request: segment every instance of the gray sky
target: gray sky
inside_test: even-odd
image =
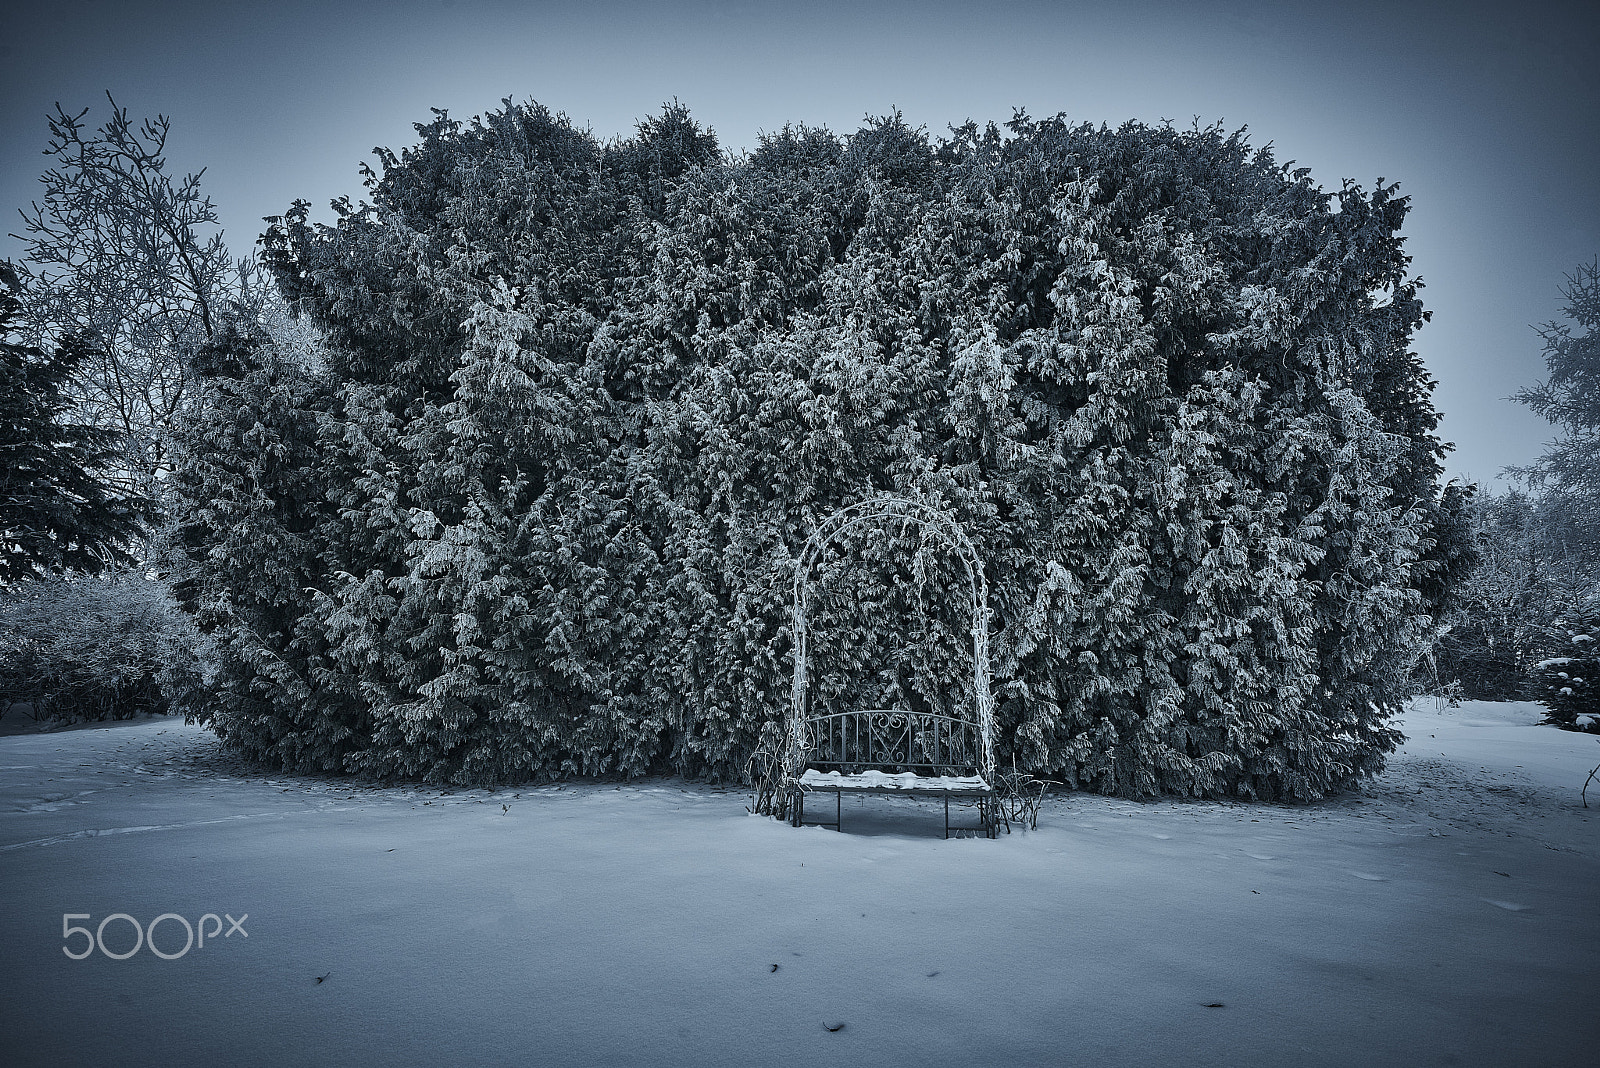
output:
[[[174,169],[207,168],[203,186],[218,204],[235,254],[244,254],[269,216],[301,196],[323,210],[330,197],[361,192],[357,167],[375,145],[402,148],[434,106],[464,118],[511,98],[534,98],[609,138],[676,97],[733,149],[753,146],[757,132],[800,121],[845,132],[894,107],[937,134],[951,123],[1008,119],[1014,107],[1095,122],[1221,120],[1306,166],[1325,188],[1395,179],[1414,202],[1405,233],[1434,318],[1417,343],[1436,379],[1445,439],[1458,443],[1449,469],[1491,483],[1501,467],[1534,459],[1553,430],[1505,397],[1543,376],[1540,343],[1529,326],[1558,316],[1563,275],[1600,254],[1600,3],[1257,2],[1253,0],[906,2],[512,2],[508,0],[380,0],[254,3],[0,0],[0,209],[21,229],[13,210],[34,198],[53,103],[104,119],[106,89],[135,117],[161,112],[174,119],[168,154]],[[19,244],[3,239],[0,256],[17,256]]]

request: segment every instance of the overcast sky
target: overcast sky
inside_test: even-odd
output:
[[[20,230],[14,210],[34,198],[53,103],[104,119],[106,89],[135,117],[161,112],[174,120],[168,155],[176,169],[206,168],[203,185],[219,206],[235,254],[245,254],[269,216],[301,197],[323,209],[332,196],[361,194],[358,167],[376,145],[404,147],[433,106],[467,118],[509,97],[538,100],[608,139],[676,97],[731,150],[752,147],[758,132],[798,121],[851,133],[865,116],[895,109],[937,135],[952,123],[1008,119],[1014,108],[1096,122],[1221,120],[1308,167],[1322,186],[1395,180],[1414,202],[1405,232],[1433,319],[1417,344],[1437,380],[1443,437],[1458,444],[1449,470],[1496,486],[1499,469],[1537,457],[1552,428],[1504,398],[1544,374],[1535,324],[1558,316],[1563,276],[1600,253],[1600,4],[1521,2],[1082,2],[1035,0],[825,3],[718,0],[643,3],[386,0],[257,3],[0,0],[0,207]],[[6,238],[0,255],[16,257],[20,246]]]

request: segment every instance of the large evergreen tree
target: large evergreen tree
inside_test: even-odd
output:
[[[91,352],[87,340],[75,335],[49,350],[22,341],[15,332],[21,309],[18,279],[9,264],[0,264],[0,590],[51,571],[69,570],[93,572],[129,559],[128,546],[139,533],[148,500],[111,488],[105,475],[118,455],[119,438],[112,430],[73,422],[67,381]]]
[[[1558,604],[1550,604],[1539,621],[1552,637],[1547,649],[1552,655],[1540,663],[1534,686],[1554,723],[1600,731],[1600,562],[1600,263],[1580,265],[1564,287],[1566,322],[1550,322],[1541,329],[1548,375],[1546,382],[1519,392],[1516,398],[1561,429],[1562,434],[1534,464],[1517,472],[1542,491],[1541,519],[1545,539],[1558,544],[1569,570],[1577,571],[1579,588]]]
[[[1563,431],[1536,463],[1517,472],[1562,501],[1561,509],[1566,519],[1563,532],[1592,564],[1600,566],[1600,262],[1580,265],[1563,288],[1565,321],[1551,321],[1540,330],[1548,376],[1545,382],[1519,391],[1515,398]]]
[[[228,477],[256,496],[248,533],[219,552],[198,522],[190,551],[213,602],[242,604],[264,566],[285,586],[275,621],[228,620],[252,702],[226,705],[216,722],[250,750],[293,765],[470,781],[659,768],[734,776],[780,720],[789,678],[788,592],[796,552],[815,523],[842,504],[887,491],[935,502],[965,524],[988,562],[1002,745],[1021,765],[1101,792],[1314,799],[1381,768],[1412,659],[1471,549],[1442,492],[1431,385],[1409,345],[1424,316],[1399,233],[1407,202],[1389,186],[1327,193],[1235,134],[1130,124],[1115,130],[1016,116],[1005,128],[965,126],[938,143],[891,115],[847,137],[789,126],[734,161],[676,104],[608,146],[541,107],[510,105],[466,124],[440,114],[332,226],[312,226],[302,204],[272,227],[265,246],[286,296],[328,333],[328,367],[293,450],[315,448],[315,476]],[[937,706],[965,698],[956,560],[894,529],[823,565],[817,624],[818,700]],[[227,468],[277,439],[281,399],[231,387],[210,397],[196,428],[260,424],[238,440],[197,432],[186,454],[195,471]]]

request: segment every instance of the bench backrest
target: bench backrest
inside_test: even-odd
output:
[[[868,770],[909,771],[929,775],[969,775],[984,770],[984,742],[980,724],[974,719],[890,709],[867,709],[807,717],[804,745],[804,766],[850,774]]]

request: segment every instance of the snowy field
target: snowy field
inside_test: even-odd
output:
[[[1586,812],[1578,796],[1584,776],[1600,759],[1595,739],[1536,725],[1534,705],[1414,706],[1402,725],[1412,739],[1364,794],[1313,806],[1133,803],[1074,794],[1047,801],[1037,830],[996,839],[941,840],[942,815],[933,805],[877,797],[844,805],[845,831],[801,829],[745,814],[746,794],[668,780],[499,792],[356,787],[329,781],[254,775],[220,752],[209,733],[166,720],[0,738],[0,1064],[223,1065],[1589,1065],[1600,1063],[1600,789]],[[153,930],[167,960],[136,944],[132,924],[115,918],[101,930],[104,951],[62,934],[122,912],[144,924],[171,912],[204,929],[204,948],[184,948],[184,924],[167,918]]]

